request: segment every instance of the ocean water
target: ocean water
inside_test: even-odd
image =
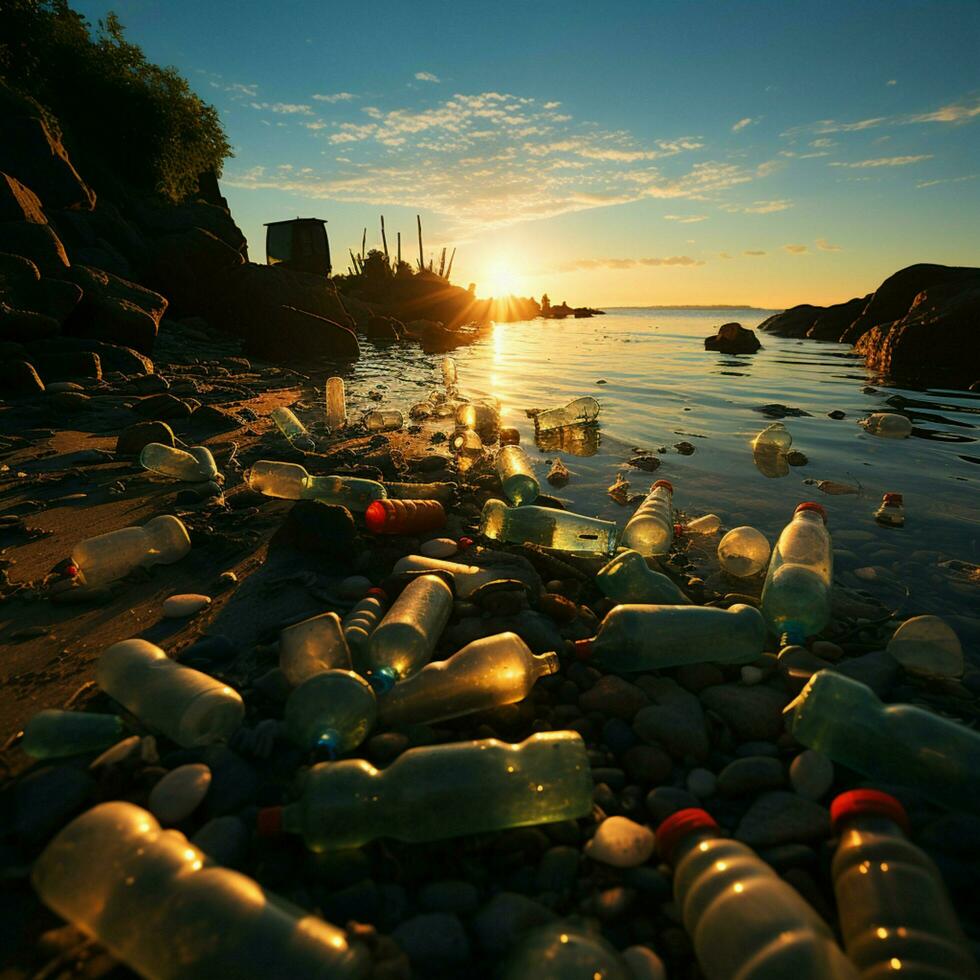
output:
[[[753,328],[770,314],[767,310],[616,309],[593,319],[498,324],[474,345],[456,350],[460,392],[471,397],[494,395],[502,404],[502,424],[517,426],[544,488],[550,460],[560,458],[572,473],[569,484],[552,492],[572,510],[625,524],[635,505],[619,505],[604,492],[621,472],[635,493],[645,492],[658,477],[672,481],[675,506],[689,518],[712,512],[729,528],[748,524],[761,530],[772,544],[800,501],[814,499],[825,505],[836,549],[836,580],[874,595],[905,615],[928,612],[946,617],[980,661],[980,580],[966,565],[980,564],[980,394],[960,391],[907,389],[874,375],[846,345],[759,335],[764,348],[754,355],[729,356],[704,351],[703,339],[728,320]],[[364,344],[364,355],[348,377],[357,410],[380,406],[363,398],[368,389],[383,393],[383,406],[406,409],[434,387],[442,387],[441,354],[423,354],[415,347],[374,348]],[[581,395],[595,396],[602,405],[596,438],[565,445],[535,446],[533,424],[525,410],[559,405]],[[772,420],[757,410],[774,402],[807,414],[782,420],[809,461],[806,465],[765,473],[754,462],[750,441]],[[909,439],[888,441],[868,434],[856,423],[873,411],[902,411],[915,426]],[[904,529],[881,528],[872,518],[884,492],[903,493],[906,518]],[[692,553],[703,577],[717,570],[715,539],[702,539]],[[636,449],[660,451],[661,467],[652,474],[627,465]],[[858,487],[858,494],[826,495],[806,480],[829,480]],[[673,447],[684,440],[696,448],[685,456]],[[906,400],[899,410],[886,401],[897,396]],[[832,410],[846,413],[839,421],[827,416]]]

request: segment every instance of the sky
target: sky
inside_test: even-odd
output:
[[[457,248],[452,280],[477,283],[479,296],[514,293],[598,306],[749,304],[767,308],[839,302],[872,291],[888,274],[915,262],[980,265],[980,4],[975,0],[813,0],[612,0],[608,2],[374,2],[367,4],[285,0],[273,5],[240,0],[96,0],[72,4],[93,22],[113,9],[152,61],[177,67],[200,96],[218,108],[236,155],[225,164],[221,187],[257,261],[264,261],[264,222],[299,216],[326,218],[336,272],[346,271],[348,247],[357,251],[366,226],[368,247],[380,246],[379,215],[384,215],[390,248],[401,230],[404,257],[417,260],[416,214],[421,214],[426,258]]]

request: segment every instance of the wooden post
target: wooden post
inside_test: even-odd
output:
[[[401,242],[401,235],[400,230],[397,234],[397,263],[400,267],[402,261]]]
[[[448,266],[446,270],[446,279],[448,280],[450,276],[453,262],[455,256],[456,248],[454,247],[452,252],[450,258]]]
[[[441,257],[440,267],[439,272],[439,276],[442,277],[445,269],[446,257],[447,248],[444,246],[442,250]]]
[[[381,228],[381,232],[384,254],[387,261],[389,256],[386,238],[385,229],[384,218],[382,214],[380,218]]]
[[[418,235],[419,253],[419,267],[420,271],[424,270],[424,256],[423,251],[422,228],[420,215],[417,214]]]
[[[360,254],[362,261],[366,254],[366,228],[365,226],[362,236],[362,248]]]

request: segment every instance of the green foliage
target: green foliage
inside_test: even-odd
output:
[[[164,68],[150,63],[140,48],[126,40],[121,22],[112,12],[95,29],[64,0],[4,0],[0,5],[0,78],[17,91],[32,98],[43,107],[48,124],[57,119],[73,160],[85,177],[96,185],[119,178],[138,190],[157,192],[177,202],[196,192],[198,174],[211,169],[219,175],[224,160],[232,153],[215,108],[201,100],[173,67]]]

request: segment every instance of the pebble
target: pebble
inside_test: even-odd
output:
[[[655,840],[652,830],[625,817],[613,816],[604,820],[598,827],[593,838],[585,845],[585,852],[588,857],[598,862],[621,868],[635,867],[645,863],[653,853]]]
[[[349,599],[358,600],[364,597],[369,589],[373,587],[371,580],[364,576],[351,576],[342,580],[339,586],[339,594],[342,598]]]
[[[808,749],[798,755],[791,764],[789,774],[792,787],[798,795],[806,799],[816,801],[823,797],[830,789],[834,780],[834,765],[830,758],[819,751]]]
[[[212,778],[211,770],[205,764],[193,763],[180,766],[166,774],[153,788],[149,795],[148,808],[163,826],[179,823],[192,814],[200,804],[208,792]]]
[[[672,814],[682,809],[695,808],[700,805],[699,800],[685,789],[671,786],[662,786],[654,789],[647,795],[645,803],[647,809],[654,821],[658,824]]]
[[[808,458],[805,453],[799,450],[792,450],[786,454],[786,459],[790,466],[802,466],[808,464]]]
[[[718,774],[718,791],[722,796],[734,798],[753,795],[765,790],[779,788],[785,786],[785,776],[782,763],[778,759],[767,756],[754,756],[737,759],[729,764]]]
[[[56,382],[48,383],[45,389],[47,393],[72,392],[83,392],[84,390],[82,386],[76,383],[68,381]]]
[[[499,892],[475,915],[473,922],[473,930],[483,951],[492,956],[498,956],[507,951],[520,936],[536,926],[543,925],[555,920],[555,913],[543,905],[515,892]]]
[[[866,684],[880,697],[885,697],[897,678],[899,667],[897,661],[885,650],[879,650],[858,657],[848,659],[834,666],[833,670]]]
[[[964,657],[959,638],[950,626],[937,615],[919,615],[911,618],[900,625],[887,644],[887,651],[908,673],[933,677],[959,678],[964,673]]]
[[[465,930],[458,916],[443,911],[416,915],[400,923],[392,933],[392,937],[417,967],[439,970],[468,960],[470,956],[470,944]]]
[[[772,846],[788,843],[805,843],[829,837],[831,832],[829,811],[816,803],[790,792],[782,791],[765,792],[755,800],[739,823],[735,835],[736,839],[754,848]]]
[[[649,705],[650,701],[646,694],[639,687],[614,674],[608,674],[601,677],[589,690],[582,693],[578,699],[579,707],[586,712],[596,711],[626,721],[631,721],[641,709]]]
[[[217,581],[219,588],[226,588],[232,585],[237,584],[238,580],[237,574],[233,570],[228,570],[223,572],[218,576]]]
[[[571,890],[574,886],[577,878],[580,862],[580,853],[578,848],[569,846],[554,846],[544,853],[535,875],[535,884],[538,891],[562,894]]]
[[[764,679],[765,673],[761,668],[751,665],[745,665],[741,667],[740,676],[743,684],[750,686],[758,684]]]
[[[765,686],[748,687],[727,684],[705,689],[699,696],[703,705],[717,714],[725,721],[740,740],[774,740],[783,730],[783,709],[789,698],[781,692]]]
[[[429,882],[419,890],[419,904],[428,912],[451,912],[461,915],[469,915],[477,910],[479,903],[479,893],[477,887],[470,882],[459,880],[442,880],[444,881]]]
[[[86,771],[69,766],[47,766],[30,772],[18,781],[12,794],[14,803],[14,830],[17,838],[32,846],[48,838],[91,801],[96,789],[96,783]]]
[[[659,746],[653,745],[637,745],[628,749],[623,755],[623,764],[632,779],[645,786],[661,783],[668,779],[671,773],[673,765],[671,758],[666,751]]]
[[[717,780],[715,774],[705,768],[694,768],[689,773],[686,780],[687,789],[693,795],[702,800],[709,798],[714,795],[717,787]]]
[[[134,735],[123,739],[107,749],[91,762],[89,768],[93,770],[121,764],[140,755],[141,751],[141,741],[140,736]]]
[[[622,958],[629,970],[632,980],[666,980],[667,975],[665,965],[657,954],[645,946],[636,945],[629,947],[622,952]]]
[[[191,837],[191,842],[217,863],[226,867],[241,867],[247,854],[250,832],[242,819],[233,815],[226,815],[209,820]]]
[[[633,720],[633,729],[642,740],[661,744],[673,758],[680,760],[690,759],[695,763],[706,761],[709,750],[709,741],[703,710],[697,697],[682,688],[673,681],[665,678],[644,679],[642,688],[654,704],[639,711]]]
[[[166,599],[163,604],[163,618],[185,618],[196,614],[211,604],[211,598],[198,594],[177,594]]]
[[[457,554],[458,548],[456,541],[449,538],[435,538],[423,543],[419,550],[420,554],[424,556],[439,559],[447,559]]]

